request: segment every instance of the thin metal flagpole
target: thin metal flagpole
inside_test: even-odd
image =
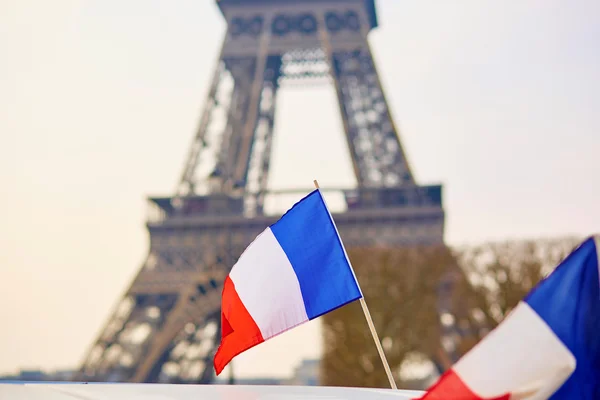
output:
[[[375,328],[370,312],[368,308],[361,288],[349,258],[336,226],[335,222],[321,193],[320,193],[331,220],[333,225],[340,240],[341,245],[351,270],[358,285],[361,296],[359,300],[369,328],[377,349],[392,389],[397,389],[397,386],[390,368],[378,335]],[[314,184],[316,188],[320,192],[320,188],[317,180],[314,180]]]

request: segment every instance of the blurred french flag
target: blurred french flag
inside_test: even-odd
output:
[[[576,249],[545,279],[537,285],[499,325],[440,378],[420,399],[426,400],[479,399],[507,400],[524,399],[530,400],[553,399],[585,400],[600,399],[600,282],[599,261],[600,237],[596,236],[587,239]]]
[[[237,355],[277,335],[355,300],[363,297],[344,249],[333,220],[320,191],[317,189],[298,202],[274,224],[264,230],[247,248],[234,266],[225,281],[222,296],[221,323],[221,343],[214,358],[214,367],[217,374]]]

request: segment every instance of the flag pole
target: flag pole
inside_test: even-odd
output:
[[[361,293],[361,297],[359,300],[369,328],[374,341],[387,376],[392,389],[398,389],[394,379],[382,346],[377,333],[370,313],[360,287],[358,280],[355,275],[355,279]],[[351,269],[354,275],[354,271],[341,239],[340,237],[340,242],[342,246],[343,250]],[[314,179],[314,185],[318,191],[320,188],[318,182]],[[337,228],[332,217],[330,217],[338,235]],[[327,209],[326,202],[325,204]],[[324,197],[323,200],[325,202]]]

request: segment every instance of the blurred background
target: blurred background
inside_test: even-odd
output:
[[[599,230],[600,122],[600,55],[596,50],[600,30],[600,3],[591,0],[498,3],[467,0],[457,3],[427,1],[377,0],[379,26],[367,35],[383,89],[414,179],[421,185],[443,184],[443,243],[353,247],[349,253],[400,387],[423,388],[499,322],[506,313],[584,237]],[[173,196],[204,106],[226,30],[226,20],[214,0],[146,1],[4,0],[0,2],[0,168],[2,223],[0,227],[0,372],[6,379],[73,380],[89,349],[145,262],[149,247],[147,196]],[[359,307],[355,303],[274,339],[239,356],[220,382],[387,386],[387,381]],[[298,189],[300,193],[269,199],[265,212],[275,216],[287,209],[318,180],[322,187],[352,188],[357,186],[334,86],[303,83],[282,87],[278,94],[268,190]],[[339,197],[332,197],[332,210],[342,213],[345,206]],[[449,280],[453,285],[448,294],[440,294]]]

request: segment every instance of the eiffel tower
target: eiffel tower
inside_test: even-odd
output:
[[[443,244],[444,217],[441,186],[420,186],[415,183],[385,97],[368,41],[368,33],[378,25],[374,0],[216,0],[227,23],[227,29],[197,132],[193,140],[174,196],[148,199],[153,212],[147,223],[150,240],[149,252],[140,270],[88,352],[75,379],[90,381],[194,383],[211,383],[214,379],[212,359],[220,338],[220,299],[222,282],[243,250],[266,227],[279,217],[264,210],[270,164],[277,92],[292,81],[325,80],[334,86],[357,187],[343,192],[347,208],[333,215],[346,246]]]

